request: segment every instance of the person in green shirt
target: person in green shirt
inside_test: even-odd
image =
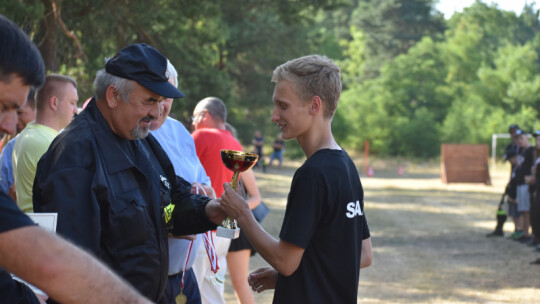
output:
[[[52,74],[46,76],[45,84],[36,93],[36,118],[34,122],[29,124],[18,136],[15,143],[13,153],[13,168],[17,202],[23,212],[33,212],[32,197],[32,189],[38,162],[41,157],[47,150],[49,146],[58,133],[70,123],[77,111],[77,102],[78,98],[76,81],[71,77],[63,75]]]

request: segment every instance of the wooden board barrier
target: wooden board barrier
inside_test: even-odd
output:
[[[488,164],[489,152],[489,146],[486,144],[442,144],[441,149],[441,179],[443,183],[480,183],[491,184]]]

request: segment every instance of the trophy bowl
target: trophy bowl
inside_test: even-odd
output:
[[[258,155],[253,153],[249,153],[241,151],[229,150],[221,150],[221,156],[223,164],[230,170],[234,172],[231,183],[232,189],[237,190],[238,186],[239,173],[246,171],[253,167],[256,163],[258,159]],[[222,225],[217,228],[216,236],[234,239],[238,237],[240,230],[237,226],[236,220],[231,220],[228,216],[224,221]]]

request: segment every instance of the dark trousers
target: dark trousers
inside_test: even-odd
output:
[[[200,293],[198,287],[197,281],[192,268],[186,271],[184,279],[184,288],[182,292],[187,298],[187,304],[201,304],[201,298]],[[181,293],[181,288],[182,272],[175,275],[169,276],[166,287],[162,298],[156,303],[161,304],[176,304],[175,299],[177,295]]]

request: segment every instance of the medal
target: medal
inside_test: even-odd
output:
[[[176,296],[175,300],[176,304],[186,304],[187,302],[187,298],[182,292],[181,290],[181,293],[177,296]]]
[[[211,231],[207,231],[203,236],[203,242],[205,246],[209,260],[211,273],[210,274],[210,282],[216,286],[222,287],[224,285],[225,277],[223,271],[219,269],[218,262],[218,258],[215,249],[213,240],[213,236]]]
[[[211,271],[210,277],[210,281],[211,281],[213,285],[220,287],[224,286],[224,277],[221,271],[217,271],[216,273],[212,272]]]

